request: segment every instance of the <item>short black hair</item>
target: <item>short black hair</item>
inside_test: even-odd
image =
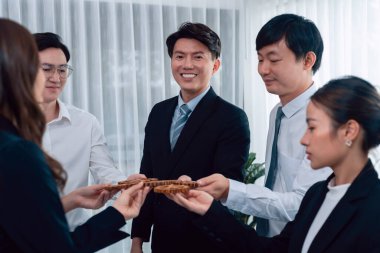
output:
[[[167,38],[166,43],[168,49],[168,53],[170,57],[172,57],[175,43],[182,38],[186,38],[193,39],[197,40],[206,46],[210,51],[214,60],[220,57],[221,49],[221,41],[218,35],[206,25],[199,23],[184,22],[179,28],[178,31],[172,34]]]
[[[300,16],[293,14],[283,14],[275,17],[268,21],[260,30],[256,38],[256,51],[258,51],[264,47],[278,42],[284,38],[287,46],[295,55],[297,60],[304,58],[308,52],[313,51],[316,56],[316,61],[312,68],[314,74],[320,68],[324,46],[321,35],[317,27],[312,21]]]
[[[54,33],[48,32],[44,32],[46,33],[36,33],[32,35],[34,36],[38,49],[38,51],[42,51],[48,48],[57,48],[62,50],[66,58],[67,62],[70,60],[70,53],[68,49],[65,44],[62,43],[62,40],[60,36]]]

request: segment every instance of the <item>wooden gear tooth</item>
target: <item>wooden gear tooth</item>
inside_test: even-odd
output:
[[[169,185],[161,185],[154,188],[154,192],[159,193],[167,194],[172,193],[187,193],[190,189],[190,187],[186,185],[171,184]]]
[[[188,192],[189,189],[197,188],[198,187],[198,183],[194,181],[171,180],[159,180],[156,178],[149,178],[145,179],[140,179],[126,180],[118,182],[116,185],[110,185],[103,188],[106,190],[116,190],[126,189],[132,186],[141,182],[144,182],[144,186],[152,187],[154,190],[154,192],[161,193],[171,193],[184,192],[182,193]]]

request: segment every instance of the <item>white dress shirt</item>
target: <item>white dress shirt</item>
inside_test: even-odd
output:
[[[328,191],[322,204],[309,229],[302,248],[302,253],[307,253],[309,249],[312,242],[322,226],[338,203],[346,193],[351,184],[346,184],[335,186],[335,178],[332,178],[329,183],[328,186],[329,191]]]
[[[224,204],[231,209],[259,217],[269,219],[269,231],[268,236],[271,237],[280,233],[288,221],[293,220],[299,208],[302,199],[309,187],[318,181],[325,180],[333,171],[329,168],[314,170],[310,167],[310,162],[306,158],[305,147],[299,143],[307,127],[306,120],[306,109],[310,97],[316,90],[315,84],[287,104],[281,108],[285,116],[282,118],[278,138],[278,167],[276,177],[273,188],[273,191],[265,187],[253,184],[245,184],[230,179],[230,188],[228,197]],[[271,110],[267,142],[266,151],[265,174],[267,176],[271,157],[272,144],[274,136],[274,130],[276,113],[278,108],[282,104],[278,104]]]
[[[59,110],[59,116],[55,119],[47,124],[45,132],[43,136],[43,147],[50,155],[60,162],[67,173],[68,179],[65,187],[63,193],[65,195],[80,187],[89,185],[89,174],[91,173],[94,183],[112,183],[126,179],[124,174],[116,168],[108,148],[99,123],[94,115],[70,105],[66,105],[62,102],[58,100]],[[91,216],[91,211],[84,209],[74,209],[66,214],[67,219],[71,230],[83,223]]]

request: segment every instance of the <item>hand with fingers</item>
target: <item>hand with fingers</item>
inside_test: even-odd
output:
[[[199,186],[196,190],[201,190],[206,192],[210,194],[211,196],[217,200],[226,199],[227,199],[229,190],[229,179],[220,174],[217,173],[197,180],[197,182]]]
[[[179,205],[183,207],[192,212],[196,213],[200,215],[204,215],[207,212],[211,205],[213,201],[213,197],[209,194],[203,191],[195,190],[191,190],[187,193],[165,194],[167,197],[175,202]]]
[[[66,212],[70,211],[76,208],[97,209],[101,207],[110,199],[115,195],[117,191],[108,191],[104,189],[105,184],[97,184],[99,185],[94,185],[82,187],[75,190],[60,199]]]
[[[129,219],[137,217],[143,204],[146,197],[146,196],[150,190],[150,187],[144,187],[143,181],[139,183],[132,186],[127,189],[123,190],[119,197],[116,200],[113,205],[113,207],[119,211],[124,217],[126,220]]]

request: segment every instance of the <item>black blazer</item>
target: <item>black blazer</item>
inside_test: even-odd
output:
[[[127,233],[118,231],[125,223],[124,217],[114,208],[110,207],[92,218],[83,225],[78,227],[74,232],[70,233],[55,181],[42,153],[39,147],[33,143],[25,140],[17,135],[17,130],[6,120],[0,116],[0,252],[10,252],[14,253],[23,252],[60,252],[64,253],[75,252],[93,252],[127,237]]]
[[[332,253],[363,253],[380,253],[380,181],[372,164],[369,160],[365,167],[333,210],[317,234],[309,248],[309,253],[317,253],[321,252]],[[198,227],[222,247],[227,248],[232,252],[261,252],[276,253],[285,252],[294,253],[301,252],[305,238],[312,223],[328,192],[327,185],[333,175],[326,180],[316,183],[307,192],[302,202],[294,221],[288,223],[280,235],[271,238],[259,237],[253,229],[238,223],[215,202],[212,205],[206,215],[194,221]]]
[[[179,137],[173,151],[171,151],[169,137],[173,114],[178,102],[178,97],[171,98],[155,105],[150,114],[145,130],[144,150],[141,165],[141,172],[147,176],[162,179],[176,179],[182,175],[188,175],[194,180],[216,173],[220,173],[231,179],[242,180],[242,169],[247,159],[250,141],[249,124],[244,111],[218,97],[211,88],[198,104],[190,116]],[[140,237],[148,242],[150,235],[151,227],[154,223],[152,238],[152,249],[154,253],[163,252],[167,253],[174,252],[220,252],[204,236],[200,235],[191,223],[194,215],[183,208],[178,206],[161,194],[156,194],[152,192],[148,196],[138,218],[134,219],[132,229],[132,237]]]

